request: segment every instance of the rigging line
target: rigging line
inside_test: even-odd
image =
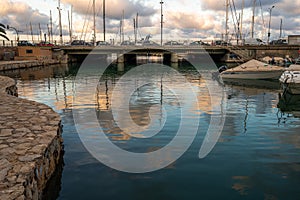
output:
[[[260,4],[262,18],[264,30],[263,35],[265,35],[266,29],[267,28],[266,25],[263,12],[263,8],[262,5],[261,0],[259,0]]]
[[[263,13],[263,9],[262,5],[261,0],[259,0],[261,9],[262,19],[264,27],[266,27],[265,24],[264,16]]]
[[[84,33],[84,38],[83,39],[85,42],[86,38],[87,32],[90,27],[88,26],[90,26],[91,18],[93,16],[89,15],[90,10],[89,11],[88,9],[87,17],[87,22],[86,27]],[[92,6],[90,3],[90,8],[89,9],[91,9],[92,12]],[[91,2],[92,0],[89,1]]]
[[[87,33],[89,26],[90,22],[90,18],[89,17],[86,28],[84,32],[84,41],[85,41]]]
[[[84,30],[86,25],[86,22],[89,11],[91,0],[90,0],[87,8],[86,15],[85,15],[83,29],[81,30]],[[80,36],[80,40],[82,40],[83,35],[83,31],[82,31]]]
[[[99,7],[98,5],[98,11],[97,9],[96,15],[97,17],[101,15],[99,14],[102,14],[102,8],[103,4],[101,3]]]
[[[239,22],[240,20],[238,16],[237,17],[237,12],[236,7],[234,1],[235,0],[232,0],[232,3],[234,7],[234,12],[236,20],[237,25],[237,29],[236,33],[237,37],[238,38],[241,33],[240,32],[240,26]]]
[[[86,27],[85,32],[83,28],[84,33],[84,37],[83,39],[85,42],[86,38],[87,32],[89,27],[90,29],[89,25],[91,20],[90,18],[93,16],[87,14],[87,18],[88,18]],[[92,5],[91,8],[92,10]],[[91,0],[90,1],[91,3]]]
[[[231,3],[229,3],[230,8],[233,20],[234,25],[234,29],[237,34],[237,32],[236,25],[234,17],[233,9]]]

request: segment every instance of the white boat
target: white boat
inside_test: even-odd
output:
[[[288,70],[284,72],[281,76],[279,80],[282,85],[283,90],[292,94],[300,94],[300,65],[292,65],[288,68],[287,68]]]
[[[250,60],[250,61],[231,69],[227,69],[227,70],[220,73],[220,76],[224,79],[254,79],[258,80],[277,79],[277,81],[285,69],[282,67],[272,65],[262,62],[255,60]]]

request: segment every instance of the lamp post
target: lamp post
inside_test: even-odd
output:
[[[17,42],[19,42],[19,33],[24,32],[19,30],[18,30],[14,27],[12,27],[8,25],[7,26],[8,31],[9,29],[13,29],[16,33],[17,37]]]
[[[160,42],[162,47],[163,43],[163,22],[164,24],[163,19],[163,6],[164,2],[162,0],[160,1],[161,9],[161,23],[160,21],[161,25],[161,41]]]
[[[271,24],[272,10],[275,6],[273,5],[270,9],[269,7],[270,18],[269,16],[269,21],[268,34],[268,41],[267,42],[269,46],[270,43],[270,34],[271,36],[270,30]]]

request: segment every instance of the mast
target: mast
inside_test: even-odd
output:
[[[280,37],[278,38],[282,38],[282,34],[283,30],[282,32],[283,26],[283,21],[281,17],[280,28]]]
[[[240,22],[240,39],[243,40],[243,17],[245,4],[245,0],[243,0],[242,3],[241,17]]]
[[[124,27],[125,13],[123,9],[122,20],[122,24],[121,28],[122,32],[122,42],[124,42]]]
[[[161,41],[161,46],[163,46],[163,22],[164,24],[163,19],[163,5],[165,3],[161,0],[160,5],[161,3],[161,23],[160,21],[161,25],[161,40],[160,43]]]
[[[93,18],[94,28],[94,32],[93,45],[96,46],[96,18],[95,14],[96,16],[95,7],[95,0],[93,0]]]
[[[137,39],[136,28],[136,20],[134,17],[133,19],[134,33],[134,37],[135,45],[137,43]]]
[[[32,24],[30,21],[30,27],[32,40],[32,43],[34,43],[33,33]]]
[[[138,29],[138,12],[136,15],[136,18],[133,19],[134,27],[134,33],[135,39],[135,43],[137,43],[137,39]]]
[[[71,7],[71,37],[72,35],[71,42],[73,38],[73,4]]]
[[[60,43],[62,46],[63,42],[62,29],[61,15],[60,0],[58,0],[58,7],[57,7],[59,14],[59,23],[60,37]]]
[[[103,35],[104,39],[104,43],[106,40],[106,9],[105,0],[103,0],[103,31],[104,37]]]
[[[51,39],[51,43],[53,43],[53,31],[52,33],[53,28],[52,15],[51,9],[50,11],[50,33]],[[50,42],[50,37],[49,40]]]
[[[38,24],[39,28],[40,40],[41,42],[43,39],[41,28],[40,23]]]
[[[229,14],[229,0],[226,0],[226,5],[225,3],[226,8],[226,12],[225,27],[225,42],[228,42],[228,34],[229,36],[228,32],[228,28]]]
[[[137,12],[136,17],[136,28],[138,32],[139,24],[139,14]]]
[[[68,10],[68,18],[69,30],[70,44],[72,41],[72,35],[71,24],[70,13]]]
[[[119,26],[120,30],[119,29],[120,32],[120,43],[122,43],[122,18],[120,21],[120,28]]]
[[[50,44],[50,29],[49,24],[47,24],[48,36],[48,41]]]
[[[255,16],[256,4],[256,0],[253,0],[253,10],[252,21],[251,36],[253,38],[254,38],[254,34],[255,24]]]

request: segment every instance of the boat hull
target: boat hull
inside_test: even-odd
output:
[[[230,72],[232,71],[226,72],[226,71],[221,73],[222,80],[223,79],[243,79],[264,80],[268,79],[270,80],[274,79],[278,80],[282,74],[282,71],[278,71],[280,70],[276,71],[264,71],[254,72],[250,71],[238,72]]]
[[[291,94],[300,94],[300,71],[285,71],[282,75],[279,80],[280,81],[282,85],[282,89],[285,91],[290,93]]]

